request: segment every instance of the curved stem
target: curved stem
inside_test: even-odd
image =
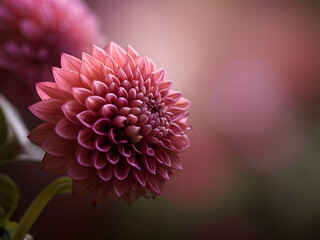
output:
[[[57,194],[66,193],[71,191],[72,181],[69,177],[61,177],[53,182],[49,185],[36,197],[22,217],[17,228],[12,235],[11,240],[22,240],[25,235],[30,229],[44,208],[53,197]]]

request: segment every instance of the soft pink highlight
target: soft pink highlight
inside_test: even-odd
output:
[[[97,204],[105,202],[109,199],[121,197],[130,204],[142,195],[147,196],[161,195],[164,181],[170,178],[173,169],[182,169],[177,153],[186,149],[189,145],[189,140],[184,132],[190,128],[187,122],[190,102],[181,97],[181,93],[171,90],[172,81],[166,81],[164,69],[157,70],[153,62],[145,56],[141,56],[131,47],[126,51],[111,41],[104,50],[93,45],[91,55],[84,53],[81,60],[69,55],[64,54],[61,59],[62,68],[53,68],[55,83],[45,82],[37,84],[37,92],[43,100],[29,107],[31,111],[45,122],[33,130],[29,136],[30,140],[43,148],[46,152],[42,162],[42,167],[49,172],[60,174],[65,173],[73,179],[73,193],[77,195],[88,192],[94,191],[93,203]]]

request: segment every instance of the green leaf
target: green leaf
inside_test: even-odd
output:
[[[15,108],[5,97],[0,94],[0,166],[1,166],[13,161],[20,161],[25,160],[30,161],[36,161],[40,162],[43,156],[43,152],[41,148],[31,143],[27,138],[28,130],[25,125],[19,113]]]
[[[3,219],[10,219],[11,216],[15,210],[17,206],[20,194],[17,186],[13,180],[8,176],[0,173],[0,220]]]
[[[0,236],[2,236],[3,240],[6,240],[11,238],[12,233],[16,230],[18,226],[17,222],[11,221],[5,220],[7,219],[3,219],[1,220],[0,221],[0,231],[2,235],[1,234]],[[0,239],[1,240],[1,238]]]

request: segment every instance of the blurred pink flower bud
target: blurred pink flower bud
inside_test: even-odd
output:
[[[34,87],[34,83],[40,81],[53,81],[51,67],[59,65],[61,54],[64,53],[80,56],[81,52],[89,48],[93,42],[98,43],[101,37],[98,33],[99,28],[99,24],[98,20],[91,10],[80,0],[2,0],[0,6],[0,92],[4,94],[12,103],[18,107],[28,125],[34,125],[29,123],[32,119],[25,110],[37,97]]]

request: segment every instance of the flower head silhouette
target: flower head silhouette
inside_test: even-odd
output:
[[[63,53],[61,60],[62,68],[53,68],[54,82],[43,82],[37,84],[37,91],[42,100],[29,108],[38,117],[45,121],[31,132],[29,136],[30,140],[44,149],[46,153],[42,161],[42,168],[52,173],[61,174],[65,173],[73,179],[73,193],[76,195],[88,192],[94,192],[93,203],[97,204],[105,202],[109,199],[121,197],[130,204],[140,196],[152,196],[161,195],[163,185],[172,173],[172,169],[182,169],[177,153],[189,147],[189,140],[185,133],[190,127],[187,121],[190,102],[181,97],[181,92],[171,90],[172,81],[166,81],[164,69],[157,70],[153,62],[148,57],[140,56],[130,45],[126,51],[111,41],[104,50],[93,45],[91,55],[83,53],[82,60]]]

